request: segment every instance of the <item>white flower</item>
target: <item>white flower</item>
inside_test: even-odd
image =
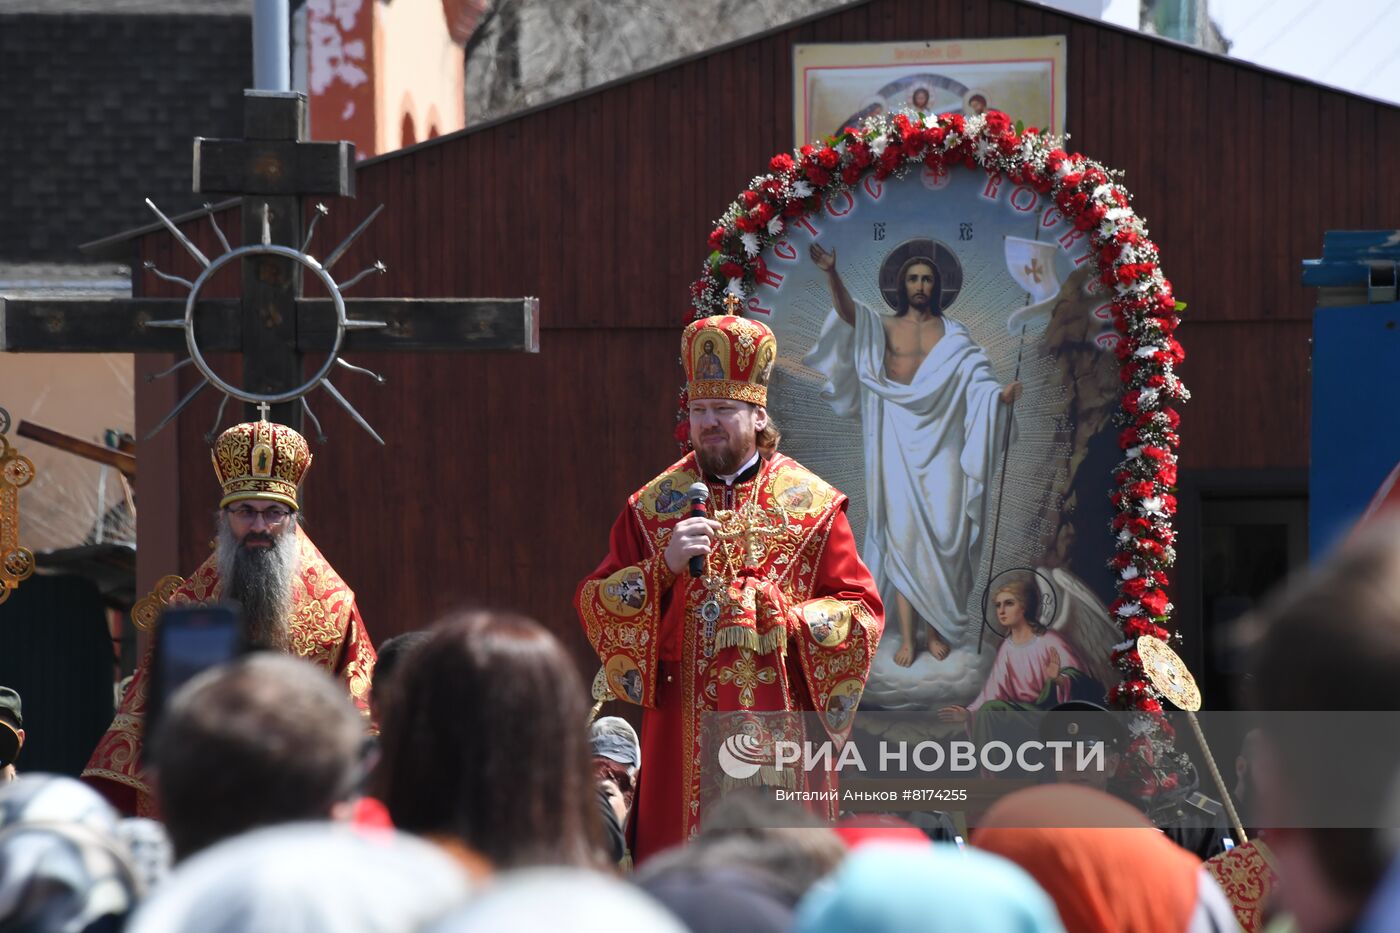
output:
[[[744,232],[740,238],[746,254],[751,257],[758,255],[759,251],[758,236],[752,232]]]
[[[1151,358],[1154,354],[1165,351],[1167,347],[1156,344],[1147,344],[1140,347],[1135,351],[1134,356],[1138,358]]]
[[[725,289],[725,294],[733,294],[742,300],[745,296],[741,279],[737,278],[730,278]]]
[[[1142,610],[1142,606],[1137,602],[1129,602],[1119,607],[1117,614],[1122,617],[1126,618],[1139,614]]]
[[[889,138],[883,133],[881,133],[870,141],[870,151],[875,158],[879,158],[889,145]]]
[[[1125,454],[1126,458],[1130,460],[1139,458],[1142,454],[1142,446],[1136,446],[1126,450]]]
[[[988,141],[984,139],[979,141],[977,145],[977,157],[979,162],[985,163],[988,158],[988,153],[991,147]]]
[[[1159,392],[1158,388],[1148,387],[1140,390],[1138,402],[1140,408],[1151,408],[1157,404],[1159,397]]]
[[[811,185],[806,180],[798,180],[794,182],[793,189],[794,195],[799,198],[805,198],[811,196],[813,192]]]
[[[1120,573],[1121,579],[1126,580],[1131,580],[1136,578],[1140,575],[1138,570],[1135,565],[1130,564],[1122,569]]]
[[[1167,517],[1164,509],[1165,503],[1163,497],[1151,497],[1140,500],[1140,508],[1144,514],[1163,518]]]
[[[926,127],[931,128],[936,126],[939,118],[937,114],[933,113],[928,113],[923,118],[923,122]]]
[[[770,235],[777,236],[783,232],[785,226],[783,219],[779,216],[775,216],[767,223],[767,230]]]
[[[1102,184],[1095,187],[1091,196],[1094,199],[1116,204],[1112,196],[1113,186],[1109,184]]]

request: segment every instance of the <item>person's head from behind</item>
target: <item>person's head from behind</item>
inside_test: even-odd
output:
[[[0,931],[82,930],[86,933],[114,933],[124,928],[127,917],[146,890],[121,831],[120,816],[95,790],[70,777],[46,774],[27,774],[20,780],[0,786]]]
[[[739,788],[707,806],[698,835],[684,846],[677,846],[648,860],[635,878],[642,887],[684,915],[674,897],[689,902],[684,890],[704,888],[710,880],[742,874],[751,893],[759,891],[789,911],[813,884],[831,872],[846,855],[845,846],[833,828],[796,803],[776,802],[767,788]]]
[[[626,824],[634,802],[640,763],[640,745],[635,730],[625,719],[610,715],[596,721],[588,728],[595,775],[598,785],[605,792],[621,825]]]
[[[361,718],[339,685],[311,663],[266,651],[205,672],[182,687],[171,700],[156,737],[155,792],[179,860],[218,841],[256,827],[295,821],[329,819],[335,806],[355,791],[365,737]]]
[[[387,710],[381,733],[382,755],[376,777],[376,795],[386,803],[396,827],[454,845],[462,843],[499,869],[536,864],[599,864],[596,800],[585,727],[587,692],[573,663],[557,639],[532,619],[505,612],[471,611],[451,616],[435,626],[428,641],[406,658],[398,676],[399,688]]]
[[[407,632],[387,639],[378,647],[373,679],[369,700],[371,719],[377,724],[382,721],[384,710],[394,691],[403,660],[414,650],[429,640],[429,632],[419,630]]]
[[[1400,679],[1400,527],[1392,522],[1370,527],[1272,598],[1241,627],[1255,638],[1248,700],[1261,712],[1400,710],[1395,685]],[[1269,843],[1279,865],[1279,896],[1305,932],[1349,925],[1369,899],[1392,856],[1384,833],[1375,829],[1271,829]],[[1317,716],[1290,721],[1287,729],[1275,727],[1279,717],[1263,718],[1250,766],[1253,818],[1262,826],[1327,826],[1319,811],[1336,793],[1337,762],[1354,755],[1355,736]],[[1400,748],[1389,741],[1371,744],[1369,765],[1348,775],[1346,790],[1349,806],[1365,808],[1376,817],[1369,826],[1387,825],[1383,816],[1400,764]]]
[[[13,780],[16,774],[15,763],[19,756],[25,740],[25,732],[23,728],[22,703],[19,693],[8,687],[0,686],[0,783]]]

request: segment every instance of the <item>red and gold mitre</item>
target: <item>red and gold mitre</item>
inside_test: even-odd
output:
[[[687,326],[683,334],[681,351],[687,379],[687,396],[688,400],[707,399],[731,399],[766,406],[768,384],[777,352],[776,338],[771,330],[762,323],[734,315],[723,315],[698,319]]]
[[[220,503],[221,508],[235,501],[257,498],[277,501],[294,510],[298,509],[297,488],[313,460],[307,442],[298,432],[284,425],[264,420],[239,424],[229,428],[218,437],[211,452],[215,471],[224,493]]]

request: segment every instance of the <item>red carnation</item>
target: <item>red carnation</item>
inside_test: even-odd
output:
[[[989,111],[985,114],[985,125],[988,133],[995,136],[1000,136],[1011,129],[1011,122],[1009,118],[1005,113],[993,110]]]
[[[786,218],[796,217],[802,215],[806,210],[806,206],[802,199],[794,199],[783,206],[782,211],[782,216]]]
[[[1142,594],[1142,607],[1153,615],[1161,615],[1166,613],[1166,594],[1159,590],[1152,590],[1151,593],[1146,593]]]
[[[739,215],[736,219],[736,225],[740,231],[748,233],[754,233],[759,231],[759,224],[750,214],[745,213]]]
[[[862,173],[862,167],[853,163],[844,168],[841,172],[841,178],[844,183],[851,186],[857,184]]]
[[[1127,490],[1127,495],[1140,499],[1151,497],[1154,492],[1154,487],[1152,482],[1146,481],[1140,481],[1130,485]]]
[[[840,164],[840,154],[833,148],[828,147],[822,149],[817,155],[817,161],[820,166],[828,170],[833,170]]]
[[[805,144],[799,148],[799,152],[804,158],[811,155],[815,151],[815,147],[809,144]]]
[[[743,271],[741,266],[737,263],[733,261],[726,261],[719,266],[719,273],[727,279],[742,278]]]
[[[1156,461],[1162,461],[1167,460],[1170,456],[1170,452],[1164,448],[1149,445],[1144,447],[1142,451],[1144,456]]]
[[[769,165],[770,171],[776,174],[786,174],[792,172],[795,166],[792,156],[786,153],[781,153],[771,157]]]
[[[1150,585],[1149,581],[1141,577],[1123,581],[1121,585],[1121,590],[1125,595],[1134,599],[1139,599],[1146,593]]]
[[[1155,478],[1157,482],[1167,487],[1172,487],[1176,485],[1177,481],[1177,467],[1173,464],[1165,464],[1157,472]]]
[[[1136,542],[1139,551],[1154,559],[1162,559],[1165,555],[1165,547],[1158,542],[1145,538],[1140,538]]]
[[[690,435],[690,424],[688,418],[680,418],[677,422],[673,434],[676,441],[683,446],[689,443]]]
[[[726,232],[724,227],[718,227],[713,230],[708,239],[708,245],[713,249],[718,249],[722,248],[723,241]]]
[[[1137,446],[1140,440],[1138,432],[1131,428],[1126,428],[1120,433],[1119,442],[1120,448],[1125,450]]]
[[[808,178],[812,184],[818,187],[824,187],[830,182],[830,174],[824,169],[816,165],[809,165],[806,169],[806,173]]]
[[[751,209],[758,205],[761,199],[758,193],[751,190],[745,190],[740,196],[744,208]]]

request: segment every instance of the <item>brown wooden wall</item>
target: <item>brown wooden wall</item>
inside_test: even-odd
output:
[[[792,145],[792,44],[1049,35],[1068,37],[1068,123],[1073,147],[1123,171],[1188,311],[1180,334],[1190,356],[1182,372],[1195,397],[1183,411],[1183,468],[1297,468],[1307,465],[1308,347],[1312,294],[1299,285],[1299,260],[1319,254],[1325,229],[1391,227],[1400,211],[1400,180],[1379,168],[1400,148],[1400,110],[1011,0],[874,0],[490,126],[457,134],[361,166],[358,201],[338,203],[316,239],[324,251],[381,200],[387,211],[337,270],[347,272],[382,257],[390,272],[357,288],[357,296],[539,296],[543,323],[540,355],[351,357],[388,375],[386,387],[345,376],[336,382],[389,442],[380,449],[319,393],[311,399],[331,440],[317,452],[305,489],[310,532],[354,588],[374,639],[425,624],[452,604],[475,600],[523,608],[559,631],[588,663],[569,602],[575,585],[605,551],[608,529],[628,493],[677,456],[670,436],[679,374],[677,342],[689,284],[703,262],[710,223],[772,154]],[[206,553],[216,492],[203,435],[214,419],[215,399],[205,397],[180,418],[178,429],[142,448],[142,581],[178,568],[187,574]],[[138,244],[165,268],[190,272],[161,233]],[[148,428],[163,410],[160,386],[140,389],[139,415]]]

